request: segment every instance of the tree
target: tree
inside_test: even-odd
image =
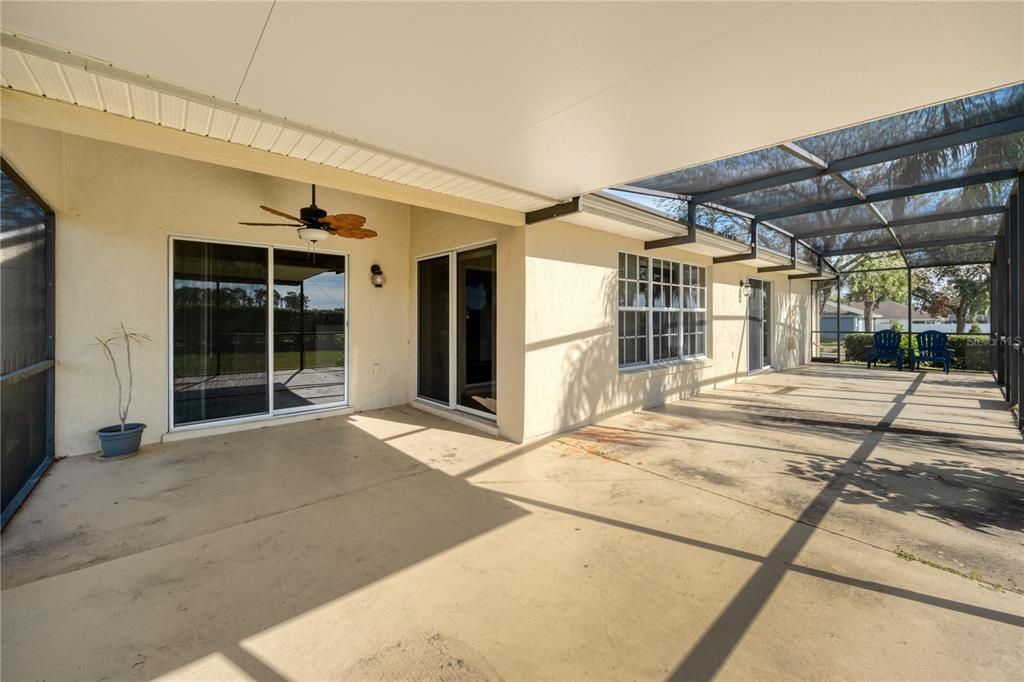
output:
[[[843,284],[847,291],[847,300],[863,303],[864,310],[865,332],[872,332],[874,308],[884,300],[906,301],[906,269],[869,272],[852,273],[843,278]],[[887,255],[875,258],[862,264],[864,269],[872,269],[898,267],[904,264],[900,257]]]
[[[963,333],[968,323],[973,322],[977,315],[986,311],[989,305],[989,267],[984,265],[965,265],[961,266],[945,266],[916,271],[914,281],[914,298],[918,300],[921,309],[936,317],[944,317],[950,314],[956,315],[956,333]]]
[[[298,310],[309,306],[309,297],[301,294],[297,291],[288,291],[280,302],[281,306],[288,309]]]

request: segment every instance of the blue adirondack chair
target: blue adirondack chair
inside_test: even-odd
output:
[[[953,349],[948,348],[948,338],[946,334],[935,330],[929,330],[916,334],[917,348],[912,353],[912,366],[916,367],[921,361],[941,363],[945,373],[949,373],[954,353]]]
[[[902,370],[903,360],[903,351],[900,346],[901,340],[901,333],[891,330],[883,330],[874,333],[872,346],[868,349],[868,366],[869,368],[879,360],[894,360],[896,364],[897,369]]]

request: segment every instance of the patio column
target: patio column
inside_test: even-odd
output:
[[[908,299],[907,304],[908,328],[907,326],[908,340],[912,332],[912,270],[908,264],[907,271],[907,293]]]
[[[841,284],[842,280],[841,275],[836,277],[836,306],[835,317],[836,339],[837,346],[836,357],[837,364],[841,363],[841,319],[840,315],[841,293]]]

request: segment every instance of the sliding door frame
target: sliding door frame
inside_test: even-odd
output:
[[[774,287],[771,280],[762,279],[762,295],[763,299],[762,312],[762,370],[771,370],[773,367],[773,341],[774,339],[773,320],[774,304],[773,306]]]
[[[302,252],[302,248],[294,248],[270,242],[213,239],[197,235],[173,234],[168,237],[167,304],[167,405],[168,432],[198,430],[221,426],[268,420],[283,417],[346,408],[351,406],[350,383],[350,327],[351,313],[350,284],[351,258],[349,252],[340,250],[317,248],[315,252],[335,256],[342,256],[345,260],[345,272],[344,377],[344,401],[305,407],[274,409],[274,322],[273,318],[274,264],[274,250]],[[268,412],[259,414],[210,420],[179,425],[174,424],[174,242],[192,242],[266,248],[267,268],[267,317],[266,321],[267,343],[267,374]]]
[[[458,404],[458,322],[456,316],[458,312],[458,286],[457,257],[459,253],[470,251],[490,246],[497,247],[497,239],[492,239],[421,255],[415,258],[415,272],[412,295],[415,302],[416,333],[413,345],[413,356],[416,360],[415,379],[415,398],[428,403],[467,413],[491,421],[497,421],[497,410],[492,414]],[[449,398],[447,403],[419,394],[419,283],[418,264],[422,261],[435,259],[446,256],[449,260],[449,317],[448,322],[449,344],[448,352],[449,364]],[[494,277],[497,284],[497,270]]]

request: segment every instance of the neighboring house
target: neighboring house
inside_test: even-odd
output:
[[[865,332],[865,324],[863,306],[854,304],[839,304],[839,326],[838,331],[843,334],[861,332]],[[819,320],[819,326],[821,341],[835,340],[837,331],[836,312],[836,306],[834,302],[827,302],[822,310]],[[876,325],[881,318],[880,314],[873,315]]]
[[[906,303],[891,301],[883,301],[875,307],[876,317],[881,317],[874,325],[876,331],[890,328],[893,321],[898,322],[905,332],[908,327],[908,312]],[[911,309],[911,320],[914,328],[918,328],[924,325],[931,325],[940,321],[919,310]]]
[[[907,304],[893,301],[884,301],[874,307],[872,331],[879,331],[891,328],[895,321],[904,332],[910,329],[917,332],[929,329],[950,333],[956,332],[955,320],[936,318],[916,309],[911,311],[911,325],[907,326]],[[862,303],[841,303],[840,312],[839,330],[842,334],[864,332],[866,328]],[[819,320],[820,337],[824,341],[834,340],[836,335],[835,303],[829,302],[825,306]],[[982,332],[988,332],[989,326],[987,322],[979,322]]]

